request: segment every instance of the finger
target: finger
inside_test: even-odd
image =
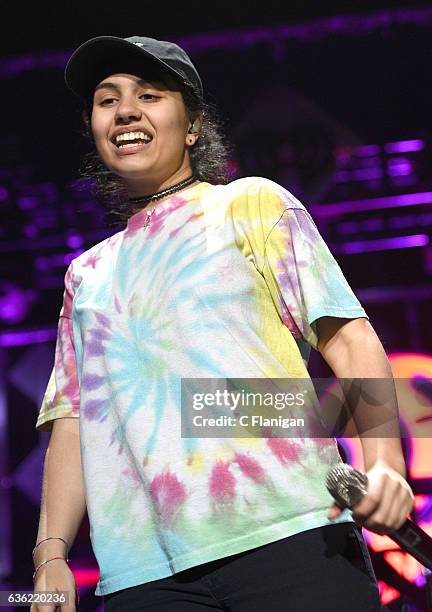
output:
[[[404,510],[401,512],[401,516],[399,520],[395,522],[395,526],[394,529],[396,530],[400,528],[404,524],[412,510],[413,505],[413,501],[410,496],[405,502],[404,507],[403,505]]]
[[[61,606],[61,612],[76,612],[77,599],[76,598],[76,591],[71,591],[73,592],[69,592],[69,596],[68,603]]]
[[[402,525],[406,516],[406,509],[410,507],[411,495],[408,487],[405,487],[401,481],[396,481],[391,478],[385,478],[384,483],[381,500],[379,506],[374,513],[368,517],[365,526],[375,532],[382,534],[388,533]]]
[[[360,501],[356,505],[352,507],[353,517],[356,521],[356,522],[363,523],[373,514],[378,507],[380,503],[382,484],[381,484],[369,490]]]
[[[369,516],[365,525],[368,528],[379,533],[386,533],[395,527],[395,519],[398,520],[400,516],[402,500],[400,483],[388,478],[384,478],[380,501],[378,506],[374,512]]]
[[[395,495],[394,502],[392,506],[391,511],[388,518],[388,524],[392,530],[396,530],[400,528],[406,520],[407,516],[408,510],[411,504],[411,501],[406,490],[402,489]]]
[[[61,605],[61,612],[76,612],[76,600],[74,595],[70,595],[68,603],[66,604]],[[60,612],[60,608],[59,606],[59,610]]]

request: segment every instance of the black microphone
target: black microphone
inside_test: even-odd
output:
[[[329,492],[341,508],[350,508],[358,503],[367,492],[368,480],[366,475],[356,470],[347,464],[341,463],[330,470],[326,479],[326,485]],[[403,549],[411,555],[427,568],[432,570],[432,538],[414,522],[407,518],[405,522],[398,530],[394,530],[382,535],[387,535]]]

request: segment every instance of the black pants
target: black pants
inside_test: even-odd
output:
[[[104,596],[105,612],[201,612],[213,610],[222,610],[232,612],[311,612],[319,611],[340,612],[373,612],[382,610],[378,589],[368,550],[360,528],[352,523],[341,523],[313,529],[237,554],[191,568],[177,573],[172,576],[118,591]]]

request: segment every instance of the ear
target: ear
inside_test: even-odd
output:
[[[189,122],[188,131],[186,137],[186,143],[190,146],[194,145],[198,139],[201,132],[203,121],[203,114],[200,112],[195,118],[195,119]]]

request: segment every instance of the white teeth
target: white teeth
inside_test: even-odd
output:
[[[119,142],[139,139],[148,142],[151,140],[151,137],[147,134],[141,131],[137,132],[130,132],[117,135],[115,139],[115,143],[118,144]]]
[[[136,148],[137,146],[137,144],[135,143],[124,143],[126,144],[122,144],[117,148]]]

